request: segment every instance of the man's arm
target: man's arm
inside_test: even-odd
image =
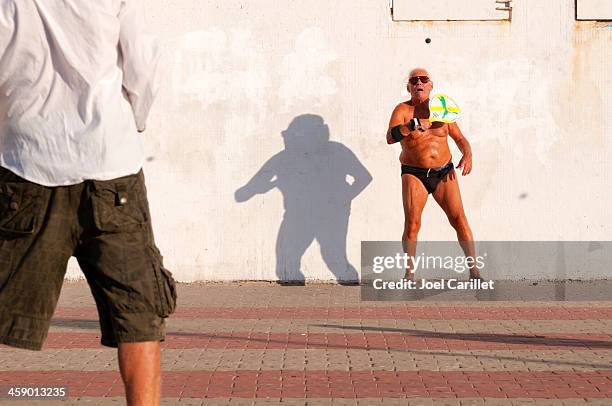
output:
[[[261,194],[266,193],[273,188],[277,186],[277,179],[273,179],[277,176],[278,171],[277,168],[279,163],[279,159],[278,155],[275,155],[266,162],[248,182],[247,184],[235,191],[235,200],[238,202],[243,202],[248,200],[256,194]]]
[[[351,150],[345,147],[347,152],[348,160],[347,159],[349,170],[347,175],[351,176],[354,180],[350,187],[350,195],[351,201],[357,196],[370,184],[373,179],[372,175],[370,173],[367,169],[359,160]]]
[[[13,36],[15,31],[15,6],[14,2],[9,2],[8,6],[3,4],[0,10],[0,81],[4,81],[10,74],[11,69],[6,69],[7,63],[9,67],[14,62],[7,53],[7,50],[12,40],[14,40]]]
[[[416,138],[422,135],[422,132],[417,129],[411,131],[408,125],[404,124],[407,118],[407,112],[408,108],[402,103],[399,103],[395,108],[391,116],[387,133],[386,138],[388,144],[392,144],[398,142],[393,136],[392,131],[399,131],[400,136],[407,137]],[[395,127],[399,127],[395,130],[394,129]]]
[[[463,169],[462,174],[463,176],[467,175],[471,172],[472,168],[472,152],[471,147],[467,139],[463,135],[457,123],[449,123],[449,134],[456,144],[462,154],[462,158],[457,166],[457,169]]]
[[[144,6],[142,0],[122,0],[119,14],[120,26],[119,49],[123,74],[123,89],[130,102],[138,131],[141,132],[145,130],[146,120],[157,91],[156,75],[160,56],[158,43],[154,37],[146,33],[144,17]]]

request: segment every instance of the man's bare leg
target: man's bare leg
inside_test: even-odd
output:
[[[161,384],[160,369],[160,344],[157,340],[148,342],[128,343],[119,343],[118,348],[118,358],[121,375],[125,386],[127,406],[148,406],[160,404],[160,388]]]
[[[443,181],[439,183],[433,194],[434,198],[445,212],[450,223],[456,231],[458,240],[466,257],[476,258],[476,255],[472,232],[467,220],[462,203],[456,172],[452,170]],[[470,269],[470,278],[480,278],[479,270],[473,265]]]
[[[402,238],[402,243],[404,251],[412,259],[416,254],[416,245],[421,223],[421,216],[428,197],[428,193],[421,181],[411,174],[404,174],[402,177],[402,194],[405,219],[404,230]],[[411,260],[409,260],[405,276],[406,279],[414,279],[414,266]]]

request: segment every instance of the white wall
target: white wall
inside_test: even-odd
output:
[[[458,101],[465,113],[459,123],[474,149],[474,172],[460,181],[466,211],[477,240],[609,240],[611,236],[610,190],[611,156],[612,27],[605,23],[574,21],[574,0],[515,0],[512,22],[392,22],[387,0],[296,1],[246,0],[149,0],[147,12],[152,27],[164,41],[163,84],[145,135],[150,160],[145,168],[157,242],[165,256],[166,265],[180,281],[254,279],[277,279],[275,246],[284,211],[282,193],[276,188],[238,203],[234,196],[268,160],[285,149],[281,134],[295,117],[308,113],[321,116],[329,127],[331,141],[343,145],[303,143],[281,155],[267,174],[280,170],[287,195],[303,218],[293,218],[286,234],[298,241],[306,230],[320,224],[314,234],[331,233],[342,224],[342,201],[329,191],[339,187],[333,171],[357,170],[360,161],[374,179],[352,202],[347,237],[349,263],[359,270],[361,240],[399,240],[403,224],[398,155],[399,145],[387,146],[384,138],[390,114],[396,103],[406,99],[405,83],[409,70],[418,65],[429,69],[434,79],[434,89],[445,91]],[[331,264],[336,276],[322,259],[317,241],[303,255],[301,269],[307,279],[325,280],[350,278],[352,270],[345,264]],[[424,214],[420,239],[451,240],[456,236],[432,198]],[[341,237],[328,244],[330,257],[342,254]],[[69,277],[79,275],[72,265]],[[293,280],[300,275],[281,274]],[[455,165],[461,155],[455,150]]]

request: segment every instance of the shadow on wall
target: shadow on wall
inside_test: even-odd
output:
[[[321,116],[306,114],[294,118],[285,131],[281,132],[286,148],[270,158],[248,183],[235,192],[235,201],[240,202],[246,201],[256,194],[263,194],[276,187],[282,192],[285,211],[276,242],[276,273],[280,283],[304,283],[305,277],[300,268],[302,256],[315,239],[319,242],[322,258],[340,283],[353,283],[359,280],[357,270],[349,263],[346,252],[346,242],[351,201],[359,195],[372,180],[372,176],[351,150],[341,143],[330,141],[330,131]]]

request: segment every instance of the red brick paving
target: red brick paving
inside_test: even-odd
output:
[[[327,318],[350,319],[383,319],[436,320],[580,320],[586,319],[612,320],[612,307],[521,307],[499,306],[494,307],[442,306],[433,305],[429,307],[415,306],[401,306],[394,305],[387,307],[374,306],[320,307],[210,307],[179,307],[172,318],[235,319],[316,319]],[[56,310],[54,317],[61,318],[97,317],[96,307],[63,307]]]
[[[173,318],[183,319],[193,333],[181,331],[170,332],[164,345],[165,349],[177,349],[176,360],[184,369],[164,372],[163,396],[177,398],[202,397],[223,399],[260,397],[301,399],[306,398],[361,398],[374,399],[419,397],[422,401],[443,398],[478,399],[494,398],[533,399],[589,399],[600,398],[607,402],[612,396],[612,365],[608,353],[612,348],[612,332],[607,323],[597,321],[612,320],[612,307],[609,302],[591,307],[587,304],[499,303],[452,305],[437,303],[368,303],[359,301],[359,287],[309,287],[293,290],[272,287],[226,286],[220,292],[217,286],[189,286],[180,287],[186,298]],[[101,370],[70,370],[61,360],[63,350],[47,352],[50,357],[30,364],[41,368],[24,371],[3,369],[1,357],[14,357],[14,352],[3,352],[4,346],[0,351],[0,385],[69,385],[71,397],[122,397],[123,387],[118,373]],[[97,356],[78,349],[100,348],[96,311],[85,284],[67,285],[62,293],[64,299],[54,318],[90,322],[55,324],[50,333],[44,348],[64,349],[72,356],[87,356],[99,363]],[[460,333],[439,331],[442,323],[419,329],[369,326],[367,320],[382,320],[391,325],[422,320],[463,320]],[[525,350],[546,351],[546,357],[551,360],[550,369],[538,372],[528,371],[528,361],[498,354],[499,350]],[[477,320],[514,321],[522,329],[538,326],[541,333],[493,334]],[[367,350],[379,350],[405,354],[420,350],[436,350],[437,356],[421,352],[406,364],[383,359],[369,360]],[[233,355],[237,349],[253,349],[267,355],[265,350],[310,349],[307,358],[295,357],[287,351],[279,358]],[[553,361],[575,351],[585,354],[593,350],[593,356],[579,365],[585,372],[572,371],[572,363],[561,364]],[[234,363],[229,366],[216,359],[200,359],[196,352],[184,354],[181,349],[216,350],[224,353],[222,359]],[[277,326],[273,320],[317,320],[317,327],[326,329],[312,332],[307,322]],[[590,327],[578,331],[566,320],[587,320],[599,334],[590,334]],[[483,349],[462,365],[457,352]],[[352,357],[338,357],[326,349],[345,350]],[[236,320],[231,327],[218,331],[220,324],[229,319]],[[244,326],[239,320],[270,320]],[[318,361],[302,369],[302,359]],[[546,326],[536,320],[555,320]],[[368,370],[362,366],[375,364],[376,368]],[[29,351],[19,354],[28,360]],[[111,350],[99,350],[108,356]],[[502,371],[509,364],[511,370]]]
[[[560,334],[554,333],[533,335],[515,334],[442,333],[422,332],[415,333],[302,333],[298,332],[284,333],[249,332],[214,333],[168,333],[163,348],[172,349],[316,349],[410,350],[579,350],[612,349],[612,334]],[[44,345],[46,349],[93,348],[99,347],[100,333],[62,332],[50,332]]]
[[[163,373],[162,397],[206,397],[210,398],[247,397],[275,397],[298,398],[306,397],[329,398],[375,398],[385,397],[394,398],[415,397],[438,398],[470,398],[477,397],[500,398],[512,397],[521,398],[565,399],[580,398],[612,398],[612,371],[576,372],[529,372],[525,371],[507,372],[369,371],[175,371]],[[38,372],[3,372],[0,376],[0,385],[21,385],[26,381],[31,385],[43,385],[60,384],[69,386],[69,396],[122,396],[123,390],[118,372],[50,371]]]

